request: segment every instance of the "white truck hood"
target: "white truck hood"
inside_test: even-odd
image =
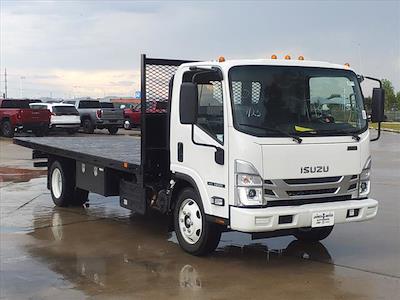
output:
[[[350,142],[349,143],[323,144],[303,144],[277,145],[261,145],[262,149],[262,163],[263,173],[262,175],[264,179],[284,179],[299,178],[324,177],[359,174],[362,169],[361,163],[360,146],[358,143]]]

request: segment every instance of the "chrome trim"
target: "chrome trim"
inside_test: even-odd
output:
[[[338,180],[336,181],[312,183],[312,178],[310,178],[310,182],[302,184],[289,184],[284,181],[289,179],[263,179],[263,192],[264,200],[269,201],[289,200],[296,199],[308,199],[330,197],[334,196],[351,195],[353,199],[357,197],[358,187],[358,175],[347,175],[343,176],[337,176]],[[305,191],[304,192],[310,191],[311,195],[298,195],[290,196],[287,192],[297,192]],[[335,190],[329,194],[328,192],[312,194],[312,190],[327,190],[329,189]],[[266,189],[271,190],[275,195],[266,194],[264,191]],[[350,186],[356,182],[356,187],[350,190],[349,191]],[[264,183],[268,180],[273,184]],[[321,177],[316,180],[321,182]]]

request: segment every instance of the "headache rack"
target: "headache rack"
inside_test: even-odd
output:
[[[144,54],[141,55],[141,147],[142,169],[143,174],[150,182],[153,176],[160,177],[166,175],[169,171],[169,120],[170,104],[172,92],[172,80],[178,67],[182,64],[194,61],[169,59],[149,58]]]

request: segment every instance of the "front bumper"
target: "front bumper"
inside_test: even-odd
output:
[[[51,123],[50,126],[50,128],[55,129],[59,128],[62,129],[64,128],[69,129],[78,128],[80,127],[80,123]]]
[[[123,127],[125,120],[117,119],[116,120],[112,119],[104,119],[100,120],[97,120],[96,122],[96,126],[101,127],[107,127],[112,126]]]
[[[362,221],[374,218],[376,216],[378,208],[378,202],[373,199],[366,199],[362,200],[352,200],[336,202],[309,204],[297,206],[276,207],[266,208],[250,208],[230,207],[230,223],[231,229],[244,232],[264,232],[305,227],[311,227],[312,218],[312,214],[316,212],[323,212],[325,211],[334,212],[334,223],[336,224],[349,222]],[[285,224],[279,224],[279,217],[292,215],[292,222]],[[358,216],[352,217],[347,217],[347,213],[349,209],[359,209]]]

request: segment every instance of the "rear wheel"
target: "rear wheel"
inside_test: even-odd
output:
[[[209,254],[217,248],[221,235],[221,230],[218,225],[207,221],[201,202],[200,198],[194,190],[193,188],[186,188],[180,193],[174,211],[174,226],[178,241],[181,247],[187,252],[193,255],[200,256]]]
[[[93,123],[90,119],[84,119],[82,124],[83,130],[85,133],[92,134],[94,133],[95,127]]]
[[[117,127],[109,127],[107,128],[108,130],[110,135],[114,135],[118,132],[119,128]]]
[[[12,138],[14,135],[14,129],[10,121],[8,120],[4,120],[1,124],[1,131],[3,135],[3,136]]]
[[[66,163],[62,163],[58,161],[54,161],[50,168],[49,173],[49,182],[51,194],[53,201],[56,206],[64,207],[69,206],[80,206],[87,202],[89,192],[75,187],[75,176],[73,167]]]
[[[332,231],[333,230],[333,226],[328,226],[330,227],[309,228],[299,228],[295,234],[294,235],[298,240],[308,242],[316,242],[324,239],[328,237]]]

